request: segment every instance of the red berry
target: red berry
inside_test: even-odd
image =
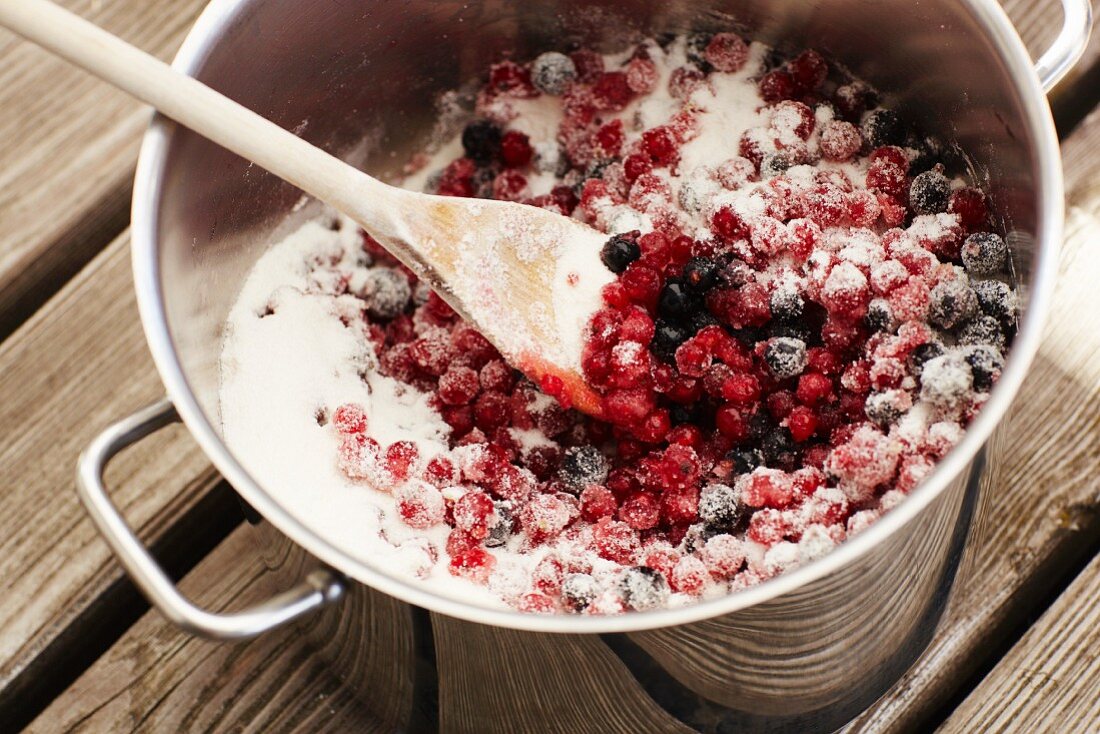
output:
[[[497,521],[497,515],[494,504],[490,497],[483,492],[476,490],[471,490],[462,495],[455,503],[452,511],[455,527],[462,530],[475,540],[481,540],[487,537],[492,527]]]
[[[603,558],[614,561],[623,565],[628,565],[633,563],[641,548],[637,533],[625,523],[603,518],[593,528],[593,539],[596,551]]]
[[[613,494],[607,487],[600,485],[589,485],[580,493],[580,510],[582,518],[589,522],[596,522],[601,518],[613,516],[617,509],[617,503]]]
[[[735,72],[741,69],[747,61],[749,52],[748,46],[742,38],[732,33],[717,33],[712,38],[704,50],[704,59],[717,70],[723,72]]]
[[[397,482],[403,481],[414,472],[419,461],[419,451],[415,443],[411,441],[399,441],[390,445],[386,450],[384,460],[388,471]]]
[[[828,64],[820,54],[813,50],[807,50],[789,62],[787,68],[795,82],[804,91],[816,91],[826,80],[828,73]]]
[[[449,571],[453,575],[465,578],[475,583],[483,585],[488,583],[489,577],[496,562],[496,558],[482,548],[474,547],[452,555],[449,565]]]
[[[596,142],[603,154],[608,157],[616,157],[619,155],[624,139],[622,119],[615,119],[601,126],[596,133]]]
[[[712,217],[711,224],[716,235],[728,241],[739,239],[746,239],[750,236],[751,232],[749,227],[742,217],[729,207],[722,207],[716,211]]]
[[[395,493],[396,505],[399,514],[404,522],[411,527],[418,529],[426,529],[443,522],[445,514],[445,503],[440,491],[428,482],[412,481],[401,485]]]
[[[349,434],[364,433],[367,428],[367,414],[361,405],[348,403],[340,406],[333,412],[332,419],[333,424],[340,433]]]
[[[438,385],[438,395],[443,402],[448,405],[465,405],[472,401],[477,395],[480,389],[478,374],[471,368],[455,364],[450,367],[440,378]]]
[[[681,558],[672,569],[669,577],[670,587],[674,591],[695,596],[700,595],[708,582],[710,574],[705,563],[694,555],[686,555]]]
[[[666,166],[674,164],[679,159],[679,151],[673,138],[667,127],[660,126],[646,131],[642,134],[642,148],[657,165]]]
[[[806,405],[812,406],[826,400],[832,396],[832,382],[824,375],[814,372],[809,372],[802,375],[799,379],[796,395],[799,401]]]
[[[604,72],[604,61],[602,56],[594,51],[586,49],[582,49],[569,54],[569,55],[575,66],[578,76],[578,80],[583,83],[592,83]]]
[[[592,88],[592,95],[598,109],[610,111],[622,110],[629,102],[634,95],[628,83],[626,74],[622,72],[608,72],[601,75]]]
[[[820,145],[823,156],[828,160],[841,162],[849,160],[859,152],[862,142],[860,131],[855,125],[841,120],[833,120],[826,124],[821,135]]]
[[[987,225],[989,214],[984,193],[979,189],[967,187],[953,191],[950,196],[947,211],[958,216],[960,225],[968,231],[980,230]]]
[[[519,611],[527,613],[546,614],[550,614],[556,612],[556,604],[552,598],[544,594],[538,593],[529,593],[522,596],[516,604],[515,608]]]
[[[627,180],[632,182],[642,175],[652,170],[652,159],[647,155],[633,154],[626,157],[624,161],[624,170]]]
[[[518,201],[526,196],[528,192],[528,183],[526,177],[521,173],[513,169],[505,169],[494,178],[492,186],[493,198],[506,201]]]
[[[739,442],[748,438],[750,430],[748,423],[743,416],[741,410],[735,405],[724,405],[715,412],[715,424],[719,432],[735,442]]]
[[[801,443],[807,440],[813,436],[817,428],[817,419],[813,412],[808,407],[802,406],[798,406],[792,409],[787,419],[787,425],[792,437],[796,442]]]
[[[774,70],[764,75],[759,82],[759,88],[760,94],[764,101],[770,103],[792,98],[797,93],[797,86],[792,76],[784,70]]]
[[[527,135],[519,131],[512,130],[505,133],[501,140],[501,156],[506,166],[517,167],[526,166],[531,160],[533,156],[533,151]]]
[[[636,57],[628,62],[625,67],[626,78],[628,87],[635,93],[641,95],[648,94],[654,90],[659,79],[659,73],[655,64],[647,58]]]
[[[635,530],[646,530],[654,527],[658,524],[660,515],[658,503],[651,494],[639,493],[634,495],[621,505],[618,512],[618,518]]]

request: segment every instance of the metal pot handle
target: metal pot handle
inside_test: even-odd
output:
[[[1035,66],[1036,71],[1043,89],[1048,92],[1060,81],[1082,56],[1087,45],[1092,26],[1092,9],[1090,0],[1062,0],[1064,20],[1062,29],[1047,51],[1042,54]]]
[[[312,572],[297,586],[247,610],[231,613],[215,613],[199,608],[184,597],[131,530],[109,498],[103,480],[105,467],[113,457],[125,448],[180,419],[172,403],[166,398],[113,424],[95,438],[80,456],[76,477],[79,496],[96,525],[128,573],[150,602],[173,623],[191,633],[215,640],[238,640],[251,638],[299,618],[341,598],[345,591],[344,579],[331,570],[323,569]]]

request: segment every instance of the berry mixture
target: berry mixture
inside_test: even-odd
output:
[[[465,125],[433,155],[420,155],[405,184],[439,194],[514,200],[578,218],[609,234],[599,258],[613,275],[586,333],[583,377],[600,394],[600,417],[585,416],[558,402],[554,384],[534,385],[508,365],[492,345],[367,236],[335,231],[324,249],[297,244],[289,256],[303,286],[250,310],[236,331],[253,329],[309,298],[349,341],[365,397],[318,396],[310,420],[350,489],[377,498],[377,535],[401,553],[410,572],[429,582],[444,575],[487,590],[490,597],[524,612],[606,614],[681,605],[730,593],[816,559],[902,501],[957,442],[998,377],[1014,330],[1016,304],[1006,243],[995,231],[984,193],[951,173],[936,141],[919,136],[866,85],[846,77],[812,49],[787,59],[729,32],[639,45],[613,57],[582,50],[494,64],[470,105]]]

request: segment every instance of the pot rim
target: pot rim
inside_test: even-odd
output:
[[[817,560],[752,587],[680,608],[627,613],[613,616],[541,615],[484,607],[434,593],[415,583],[359,561],[308,528],[277,503],[236,460],[203,413],[186,379],[169,332],[161,288],[157,241],[158,210],[168,147],[176,124],[157,113],[144,136],[136,171],[132,205],[132,265],[139,312],[149,347],[167,392],[187,428],[213,464],[255,510],[314,557],[353,578],[408,603],[460,619],[519,630],[556,633],[606,633],[638,631],[702,621],[734,612],[782,596],[845,566],[884,541],[917,516],[943,492],[954,478],[965,471],[1007,412],[1038,349],[1052,299],[1064,224],[1064,192],[1060,151],[1050,109],[1028,52],[1007,15],[995,0],[960,0],[985,30],[1011,75],[1017,93],[1025,102],[1028,142],[1037,152],[1040,186],[1035,241],[1039,243],[1027,307],[1001,377],[986,403],[961,440],[909,497],[865,530]],[[177,70],[194,75],[247,0],[212,0],[197,19],[172,64]]]

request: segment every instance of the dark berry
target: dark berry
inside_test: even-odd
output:
[[[785,468],[794,463],[793,453],[795,449],[795,445],[789,430],[783,427],[778,427],[768,432],[764,437],[761,443],[761,450],[767,466],[777,468]]]
[[[894,391],[869,394],[864,405],[864,412],[869,419],[884,428],[893,424],[901,417],[902,411],[898,405]]]
[[[916,155],[910,163],[910,172],[914,175],[929,171],[943,159],[943,147],[936,138],[912,136],[906,146],[916,151]]]
[[[770,308],[773,318],[787,322],[795,322],[803,315],[805,303],[800,293],[795,288],[778,288],[771,293],[769,303]]]
[[[973,385],[976,390],[987,391],[992,388],[994,381],[1004,367],[1004,360],[999,350],[989,346],[979,345],[971,348],[966,354],[965,358],[971,369],[973,380]]]
[[[379,267],[368,270],[359,294],[366,303],[368,314],[375,319],[384,320],[393,319],[405,311],[412,296],[412,291],[407,277],[395,268]]]
[[[806,325],[797,323],[791,323],[780,321],[772,321],[767,328],[767,332],[768,338],[782,338],[798,340],[807,343],[811,342],[812,332]]]
[[[570,447],[563,456],[559,476],[568,487],[578,493],[590,484],[601,484],[607,477],[609,466],[607,458],[594,446]]]
[[[1007,263],[1008,255],[1008,247],[1004,240],[997,234],[985,232],[971,234],[966,239],[961,251],[961,255],[964,266],[971,275],[980,277],[993,275],[1004,269]]]
[[[610,271],[616,274],[622,274],[629,265],[639,259],[641,254],[640,248],[636,242],[622,235],[614,235],[606,242],[601,251],[601,260]]]
[[[791,159],[784,153],[772,153],[764,156],[761,161],[760,168],[760,178],[764,180],[773,178],[785,172],[791,167]]]
[[[657,319],[655,326],[655,334],[651,344],[651,348],[655,355],[667,362],[672,362],[677,348],[695,333],[687,326],[681,323],[664,319]]]
[[[891,110],[879,109],[868,114],[861,124],[861,131],[864,137],[872,148],[890,145],[901,145],[905,142],[906,134],[905,126],[897,114]]]
[[[876,298],[869,303],[867,313],[865,320],[868,327],[872,332],[885,332],[892,331],[896,324],[888,300],[881,298]]]
[[[574,573],[565,576],[562,581],[561,588],[562,601],[575,611],[582,611],[586,608],[600,595],[601,589],[595,578],[588,574]]]
[[[489,530],[489,534],[484,541],[485,547],[502,547],[512,535],[514,527],[514,522],[511,502],[498,500],[493,502],[498,520]]]
[[[670,593],[668,583],[660,572],[644,566],[637,566],[622,572],[617,583],[625,605],[630,608],[639,611],[655,608],[664,605]]]
[[[999,321],[989,316],[982,315],[974,319],[965,325],[959,333],[958,340],[960,344],[971,346],[982,345],[992,346],[1000,350],[1005,349],[1006,337],[1001,328]]]
[[[531,65],[531,80],[537,90],[545,94],[554,96],[561,95],[565,90],[569,83],[577,78],[577,69],[572,59],[564,54],[555,52],[549,52],[538,55]]]
[[[700,309],[691,314],[687,323],[690,332],[693,334],[697,333],[707,326],[717,325],[721,324],[715,316],[705,309]]]
[[[802,340],[793,338],[780,337],[771,339],[768,343],[764,353],[764,359],[769,369],[776,378],[781,380],[792,378],[802,373],[807,363],[807,353],[806,344]]]
[[[937,170],[928,170],[914,177],[909,189],[909,206],[915,214],[932,214],[941,213],[946,210],[950,194],[950,184],[947,178]]]
[[[942,282],[932,289],[929,300],[928,317],[930,322],[942,328],[951,330],[968,321],[978,313],[978,300],[973,290],[958,280]]]
[[[763,465],[764,461],[763,454],[757,449],[737,449],[730,452],[726,455],[726,459],[730,461],[732,471],[736,474],[746,474]]]
[[[930,360],[943,355],[945,350],[943,346],[938,342],[932,341],[919,345],[911,352],[910,361],[913,370],[919,374],[922,366]]]
[[[1016,296],[1014,292],[1006,283],[996,280],[981,280],[972,282],[972,288],[976,294],[982,312],[1001,321],[1011,321],[1016,315]]]
[[[477,120],[468,124],[462,134],[462,144],[467,157],[479,164],[484,165],[492,161],[499,155],[502,138],[501,128],[489,120]]]
[[[704,487],[701,491],[698,508],[699,518],[711,529],[719,531],[729,531],[735,527],[744,514],[744,508],[740,501],[740,493],[728,485],[715,483]]]
[[[687,288],[684,283],[670,278],[661,290],[658,302],[658,314],[663,318],[678,319],[690,316],[700,307],[700,300],[698,296]]]
[[[700,257],[694,257],[685,264],[682,276],[684,284],[691,290],[697,293],[703,293],[718,283],[719,266],[713,259]]]

